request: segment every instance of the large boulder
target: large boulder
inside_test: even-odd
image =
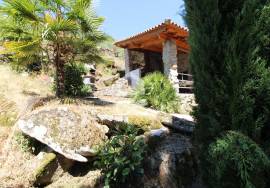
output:
[[[45,107],[35,111],[19,120],[17,124],[20,130],[27,135],[36,139],[44,144],[48,145],[53,150],[63,155],[67,158],[81,162],[86,162],[88,161],[86,157],[93,156],[95,155],[95,148],[103,143],[107,138],[106,134],[109,130],[107,126],[98,124],[93,117],[86,111],[78,108],[74,108],[68,107],[62,106],[64,107]]]
[[[145,140],[148,146],[148,151],[144,162],[144,166],[145,174],[143,180],[143,187],[148,188],[167,188],[194,187],[194,181],[196,180],[197,172],[197,164],[196,159],[192,151],[193,149],[191,142],[189,138],[177,133],[171,133],[168,129],[164,128],[163,129],[152,131],[145,135]]]

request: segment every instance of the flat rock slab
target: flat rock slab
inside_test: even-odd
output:
[[[167,119],[162,122],[164,126],[165,126],[176,131],[177,132],[187,134],[192,134],[195,128],[195,124],[194,120],[191,116],[187,115],[175,114],[171,114],[173,115],[169,118],[171,119]]]
[[[87,162],[87,157],[96,155],[94,148],[104,143],[107,138],[106,134],[109,130],[107,126],[98,124],[87,111],[83,110],[75,109],[70,108],[72,107],[58,107],[50,108],[47,107],[34,111],[31,114],[24,117],[17,122],[17,125],[22,132],[28,135],[49,146],[50,148],[66,157],[66,158],[74,160],[81,162]]]

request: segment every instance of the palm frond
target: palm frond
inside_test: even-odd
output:
[[[39,40],[34,40],[36,41],[24,42],[12,41],[4,42],[3,45],[4,49],[2,50],[0,50],[0,54],[14,54],[19,58],[24,57],[31,56],[35,54],[39,51],[41,43],[41,41]]]
[[[92,0],[69,0],[67,1],[70,6],[73,10],[73,11],[78,13],[79,12],[82,10],[84,10],[88,8],[89,6],[90,8],[92,4]]]
[[[4,0],[4,2],[5,2],[9,5],[18,13],[23,17],[32,21],[38,21],[39,19],[35,12],[35,4],[30,0]]]
[[[74,21],[70,20],[62,19],[56,19],[54,20],[50,20],[49,24],[48,22],[48,27],[49,27],[51,31],[56,33],[61,31],[66,32],[73,32],[78,30],[78,26],[77,25]]]

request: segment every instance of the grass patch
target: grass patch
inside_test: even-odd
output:
[[[45,145],[33,138],[21,132],[16,132],[14,136],[16,143],[23,152],[28,152],[34,154],[38,154],[45,146]]]
[[[0,96],[0,126],[13,126],[15,123],[17,119],[18,113],[16,108],[16,104],[12,102],[7,101],[3,96]]]

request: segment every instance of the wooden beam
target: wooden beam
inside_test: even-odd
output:
[[[149,51],[160,53],[162,53],[162,48],[157,47],[155,46],[151,46],[151,47],[137,48],[129,48],[132,50],[138,51],[142,51],[143,53],[144,50]]]
[[[182,51],[187,53],[187,51],[188,53],[190,49],[188,44],[186,44],[188,43],[181,40],[176,39],[172,36],[169,35],[165,33],[161,33],[160,36],[162,39],[167,40],[173,40],[176,44],[176,45],[182,49]]]
[[[134,37],[132,37],[128,39],[115,43],[116,46],[121,47],[128,45],[130,43],[135,41],[140,43],[146,40],[148,40],[154,36],[154,37],[158,36],[159,33],[166,31],[166,27],[161,27],[159,28],[158,28],[154,30],[147,32],[142,33]]]

